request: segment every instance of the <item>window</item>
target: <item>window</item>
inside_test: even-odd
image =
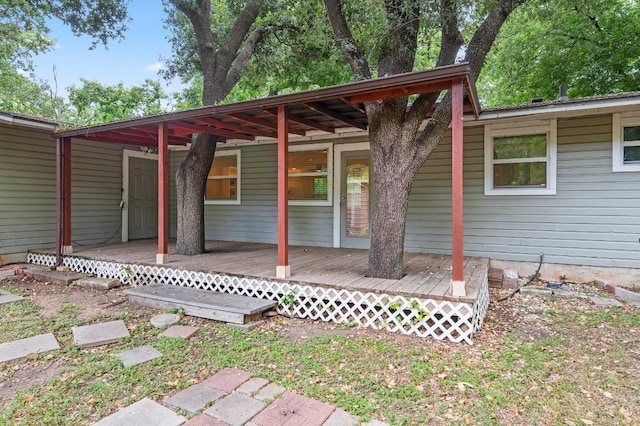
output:
[[[613,113],[613,172],[640,171],[640,113],[635,112],[633,113]]]
[[[207,180],[205,192],[205,204],[240,204],[240,150],[229,150],[216,152]]]
[[[332,144],[315,144],[311,145],[295,146],[290,147],[288,159],[288,181],[289,205],[331,205],[332,201],[332,184],[331,180],[332,174],[331,168],[332,148]]]
[[[557,133],[555,120],[544,120],[532,124],[524,123],[505,125],[485,125],[485,195],[554,195],[556,191],[556,143]]]

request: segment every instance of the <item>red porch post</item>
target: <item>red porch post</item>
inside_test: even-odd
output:
[[[278,108],[278,209],[278,260],[276,270],[276,278],[286,278],[290,276],[290,268],[288,256],[288,114],[286,106],[280,105]]]
[[[61,142],[62,156],[62,164],[63,168],[62,173],[62,187],[63,191],[62,195],[63,211],[62,225],[63,229],[62,244],[62,254],[73,254],[71,219],[71,184],[72,180],[71,173],[71,138],[62,138]]]
[[[462,80],[453,81],[452,88],[452,194],[452,279],[450,287],[451,296],[466,296],[464,273],[463,230],[463,84]]]
[[[158,182],[157,186],[158,194],[158,250],[156,260],[156,264],[164,264],[169,262],[168,245],[168,152],[168,124],[165,122],[158,124]]]

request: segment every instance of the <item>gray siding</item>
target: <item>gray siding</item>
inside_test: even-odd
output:
[[[544,253],[546,262],[552,263],[623,267],[638,267],[640,258],[640,213],[640,173],[612,173],[611,115],[558,120],[557,194],[548,196],[485,196],[483,184],[483,126],[465,128],[465,162],[464,166],[465,190],[465,250],[467,254],[487,256],[501,260],[536,261],[540,253]],[[411,251],[426,251],[445,253],[450,251],[450,141],[445,141],[425,164],[413,188],[407,225],[407,249]]]
[[[0,253],[4,254],[27,251],[32,248],[49,248],[55,246],[55,172],[56,168],[55,157],[55,145],[49,131],[0,125]]]
[[[53,248],[55,244],[56,205],[55,196],[56,174],[56,147],[49,131],[5,126],[0,126],[0,253],[5,254],[37,249]],[[72,147],[72,238],[74,245],[95,243],[105,241],[115,242],[120,240],[120,212],[119,203],[121,195],[121,147],[107,144],[73,141]]]

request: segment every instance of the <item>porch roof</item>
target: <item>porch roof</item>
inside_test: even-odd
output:
[[[419,94],[437,92],[451,88],[453,81],[462,81],[465,88],[464,99],[464,112],[479,116],[479,106],[474,86],[469,76],[470,66],[466,63],[344,84],[320,89],[229,104],[209,106],[200,108],[55,132],[54,138],[72,138],[142,146],[158,146],[158,125],[166,122],[168,126],[168,144],[173,145],[185,145],[191,141],[192,134],[205,133],[219,136],[221,140],[231,139],[254,140],[258,137],[278,138],[278,107],[286,106],[288,111],[289,133],[300,135],[316,130],[333,133],[342,128],[356,127],[365,131],[369,126],[363,102],[396,98]]]

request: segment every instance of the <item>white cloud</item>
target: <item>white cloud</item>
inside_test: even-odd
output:
[[[155,62],[150,64],[144,67],[144,70],[148,72],[156,72],[160,71],[163,67],[162,63],[158,61]]]

